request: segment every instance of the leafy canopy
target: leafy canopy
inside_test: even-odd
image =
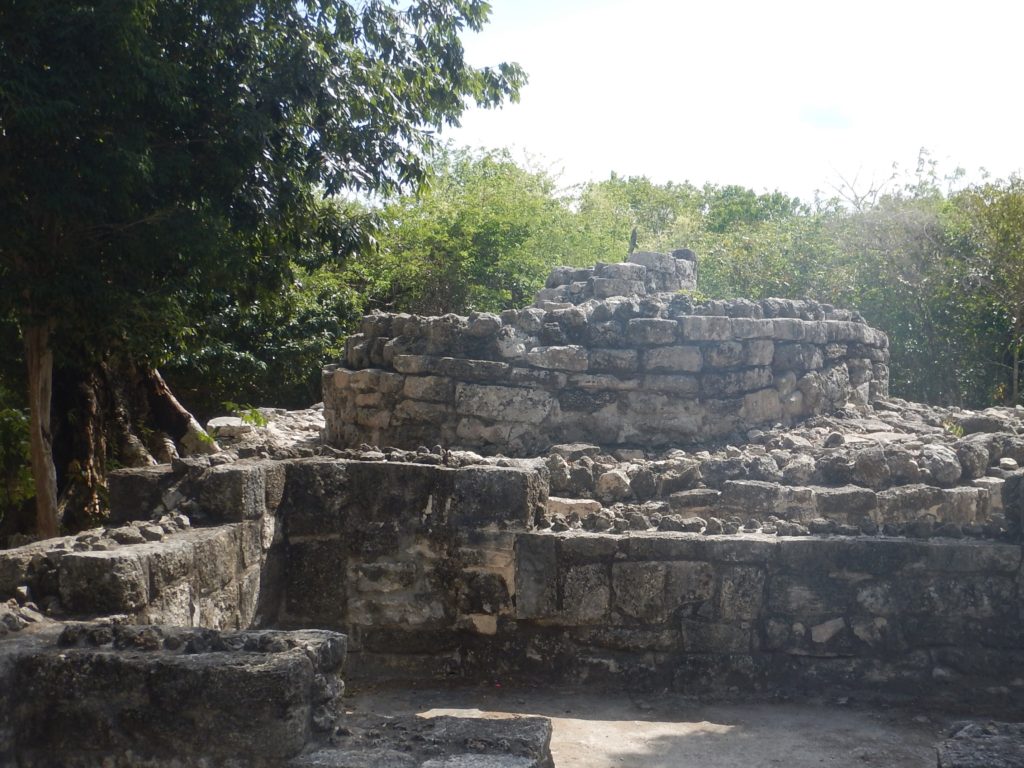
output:
[[[336,0],[10,0],[0,7],[0,230],[0,315],[14,309],[23,323],[50,323],[59,353],[91,359],[116,347],[157,362],[203,332],[201,314],[226,292],[243,302],[274,294],[292,277],[292,262],[308,268],[366,245],[371,236],[364,219],[348,220],[323,197],[346,190],[384,192],[411,187],[424,176],[424,159],[439,130],[456,122],[468,99],[486,107],[516,96],[525,76],[515,64],[478,69],[465,64],[459,34],[482,27],[490,9],[480,0],[420,0],[402,8],[383,0],[355,4]]]

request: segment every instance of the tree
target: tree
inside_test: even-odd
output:
[[[545,171],[519,167],[505,151],[478,152],[451,149],[438,156],[429,184],[417,194],[404,196],[380,212],[386,224],[380,235],[379,251],[356,262],[378,280],[371,303],[382,308],[428,314],[477,310],[497,311],[529,303],[553,265],[578,262],[581,247],[574,234],[570,201],[559,193],[556,181]]]
[[[39,534],[54,535],[58,529],[57,492],[50,414],[54,359],[92,390],[105,379],[88,376],[98,368],[142,371],[155,406],[182,424],[154,367],[203,332],[200,311],[215,305],[213,298],[226,292],[243,304],[276,294],[291,278],[292,263],[323,256],[349,253],[367,244],[370,234],[325,207],[323,197],[350,190],[384,193],[413,186],[424,176],[424,154],[435,144],[437,131],[456,122],[468,99],[487,107],[515,97],[525,77],[515,64],[479,69],[465,64],[459,34],[482,27],[490,10],[482,0],[418,0],[402,10],[383,0],[354,5],[340,0],[106,0],[11,0],[0,7],[0,225],[5,234],[0,250],[0,316],[16,313],[24,343],[29,394],[31,449]],[[88,438],[85,473],[101,475],[105,440]]]
[[[974,246],[965,262],[972,285],[976,289],[975,306],[986,303],[998,313],[1001,323],[1002,348],[1007,359],[1004,369],[1008,371],[1007,381],[1002,400],[1011,405],[1019,403],[1021,396],[1021,366],[1024,353],[1024,180],[1016,175],[1004,181],[996,181],[969,188],[956,197],[956,202],[967,217],[968,234]]]

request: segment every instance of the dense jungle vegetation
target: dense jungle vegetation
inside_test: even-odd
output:
[[[875,190],[846,189],[813,201],[726,184],[655,183],[644,177],[617,177],[566,188],[548,168],[523,165],[504,150],[467,149],[440,144],[437,131],[455,122],[468,101],[491,107],[516,98],[526,76],[514,63],[476,70],[463,62],[459,34],[486,22],[487,4],[473,0],[420,1],[401,13],[387,2],[236,2],[174,3],[157,0],[85,4],[41,0],[8,4],[0,16],[0,341],[0,532],[82,526],[103,515],[103,476],[110,467],[160,459],[162,434],[180,443],[197,433],[188,411],[203,419],[224,412],[226,402],[298,407],[318,401],[319,367],[339,356],[344,335],[372,309],[436,314],[527,305],[553,265],[623,260],[634,228],[642,251],[689,247],[699,254],[699,292],[703,297],[805,297],[857,309],[892,339],[892,394],[929,402],[977,407],[1021,402],[1020,372],[1024,333],[1024,180],[1014,177],[965,186],[957,172],[944,177],[924,152],[911,175]]]

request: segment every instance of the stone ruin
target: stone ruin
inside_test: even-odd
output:
[[[599,264],[592,270],[555,269],[534,305],[521,310],[435,317],[375,314],[364,318],[360,331],[347,339],[344,365],[326,369],[323,380],[328,441],[338,445],[375,444],[410,448],[437,443],[517,456],[536,455],[554,444],[577,442],[642,448],[695,447],[765,424],[788,423],[839,408],[849,402],[865,405],[888,392],[888,339],[855,313],[812,302],[774,300],[695,303],[686,291],[696,289],[693,253],[683,250],[684,258],[652,253],[634,253],[625,264]]]
[[[551,724],[545,719],[398,718],[345,712],[345,682],[507,679],[714,695],[813,697],[823,691],[886,705],[904,702],[1012,721],[1024,707],[1024,577],[1021,542],[1024,489],[1024,412],[1008,408],[976,412],[923,406],[888,397],[887,338],[854,313],[807,301],[695,301],[693,254],[634,254],[627,263],[556,269],[532,308],[471,316],[370,315],[347,343],[344,361],[325,368],[323,412],[269,412],[272,427],[222,429],[223,453],[111,474],[109,526],[0,553],[0,690],[19,692],[0,697],[0,765],[138,765],[441,766],[550,767]],[[970,757],[1020,749],[1019,725],[962,727],[939,751],[942,768],[997,764]]]

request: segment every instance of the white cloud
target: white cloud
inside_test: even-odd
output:
[[[568,181],[605,177],[612,171],[666,180],[746,184],[758,189],[776,187],[805,196],[837,179],[837,174],[884,177],[894,161],[912,166],[920,147],[928,147],[935,157],[972,169],[982,165],[1001,176],[1024,166],[1019,147],[1024,105],[1018,94],[1020,29],[1024,28],[1024,5],[981,1],[968,6],[904,1],[842,3],[737,0],[712,3],[685,3],[644,0],[567,1],[495,0],[491,25],[466,41],[469,60],[477,65],[517,59],[531,76],[520,103],[493,112],[471,111],[451,138],[472,145],[517,147],[565,166]]]

